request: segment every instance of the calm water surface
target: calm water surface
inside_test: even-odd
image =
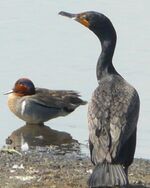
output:
[[[125,79],[135,86],[139,93],[141,101],[141,106],[140,117],[138,125],[138,139],[136,153],[136,157],[150,158],[150,149],[149,145],[150,139],[150,127],[149,123],[150,105],[150,99],[149,95],[150,91],[150,60],[149,46],[150,40],[150,23],[149,25],[150,13],[149,9],[150,5],[150,0],[128,0],[124,1],[116,0],[97,0],[93,1],[89,0],[84,1],[66,0],[13,0],[0,0],[0,62],[1,68],[0,88],[1,94],[0,99],[1,113],[0,120],[1,124],[0,133],[0,147],[5,143],[5,138],[9,136],[12,131],[24,125],[24,122],[15,117],[9,110],[7,106],[7,97],[2,93],[12,88],[15,81],[21,77],[29,77],[38,87],[42,87],[54,89],[72,89],[80,91],[84,99],[89,100],[92,92],[97,85],[95,73],[96,62],[100,52],[100,45],[98,40],[94,34],[81,25],[69,19],[57,15],[62,10],[73,12],[79,12],[87,10],[95,10],[103,13],[109,16],[115,26],[118,36],[117,46],[113,60],[116,68]],[[87,119],[87,107],[84,106],[79,108],[72,114],[64,118],[58,118],[48,122],[46,124],[53,128],[60,130],[69,132],[73,137],[83,143],[87,143],[88,138]]]

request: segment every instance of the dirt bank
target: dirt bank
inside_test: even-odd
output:
[[[31,148],[28,152],[14,153],[9,153],[5,151],[0,151],[0,187],[3,188],[64,188],[88,188],[86,183],[91,170],[93,166],[92,165],[88,157],[80,153],[80,146],[76,143],[77,144],[65,145],[61,146],[61,148],[57,146]],[[130,169],[129,173],[130,187],[139,188],[143,188],[150,187],[150,161],[142,159],[136,159]]]

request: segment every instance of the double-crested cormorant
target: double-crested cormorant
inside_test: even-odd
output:
[[[45,122],[51,119],[61,116],[65,116],[69,114],[75,110],[78,106],[86,104],[86,102],[79,98],[79,94],[77,92],[70,90],[50,90],[42,88],[35,88],[35,87],[32,81],[26,78],[22,78],[18,80],[17,80],[15,84],[13,89],[7,93],[5,94],[9,94],[8,99],[8,105],[11,111],[18,117],[23,120],[28,124],[32,124],[43,125],[43,122]]]
[[[102,50],[100,56],[98,60],[96,71],[97,75],[98,85],[93,94],[88,110],[89,138],[89,142],[91,158],[92,163],[96,166],[93,171],[89,179],[88,183],[90,187],[111,187],[117,185],[121,186],[127,184],[128,180],[127,175],[129,165],[131,165],[134,157],[136,142],[136,136],[137,124],[139,113],[139,107],[140,103],[138,94],[136,90],[116,71],[112,63],[112,59],[116,43],[116,33],[114,28],[110,20],[104,15],[100,13],[91,11],[78,14],[72,14],[64,12],[61,12],[58,14],[72,18],[87,27],[96,34],[100,41]]]

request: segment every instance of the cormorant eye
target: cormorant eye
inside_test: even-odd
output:
[[[82,19],[88,20],[87,16],[88,15],[84,14],[82,15]]]

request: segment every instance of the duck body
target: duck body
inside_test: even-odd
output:
[[[30,93],[26,94],[26,92],[21,91],[21,93],[14,89],[12,91],[9,95],[8,98],[8,105],[10,109],[15,115],[29,124],[42,124],[47,121],[54,118],[61,116],[65,116],[72,112],[80,105],[86,104],[86,102],[79,98],[79,94],[77,92],[69,90],[51,90],[43,88],[35,88],[35,91]],[[23,79],[18,79],[21,80]]]
[[[134,87],[129,84],[116,70],[113,65],[112,60],[115,48],[117,36],[116,37],[116,32],[110,20],[104,15],[100,13],[92,11],[77,14],[73,14],[64,12],[60,12],[60,15],[65,16],[72,18],[83,25],[89,28],[98,38],[100,42],[101,46],[101,52],[97,63],[96,72],[98,82],[98,86],[93,93],[91,100],[88,107],[88,117],[89,139],[89,144],[91,160],[95,167],[90,177],[89,176],[88,184],[90,188],[109,187],[119,186],[123,186],[128,184],[128,168],[133,161],[135,151],[136,143],[136,139],[137,123],[139,115],[140,100],[137,92]]]

